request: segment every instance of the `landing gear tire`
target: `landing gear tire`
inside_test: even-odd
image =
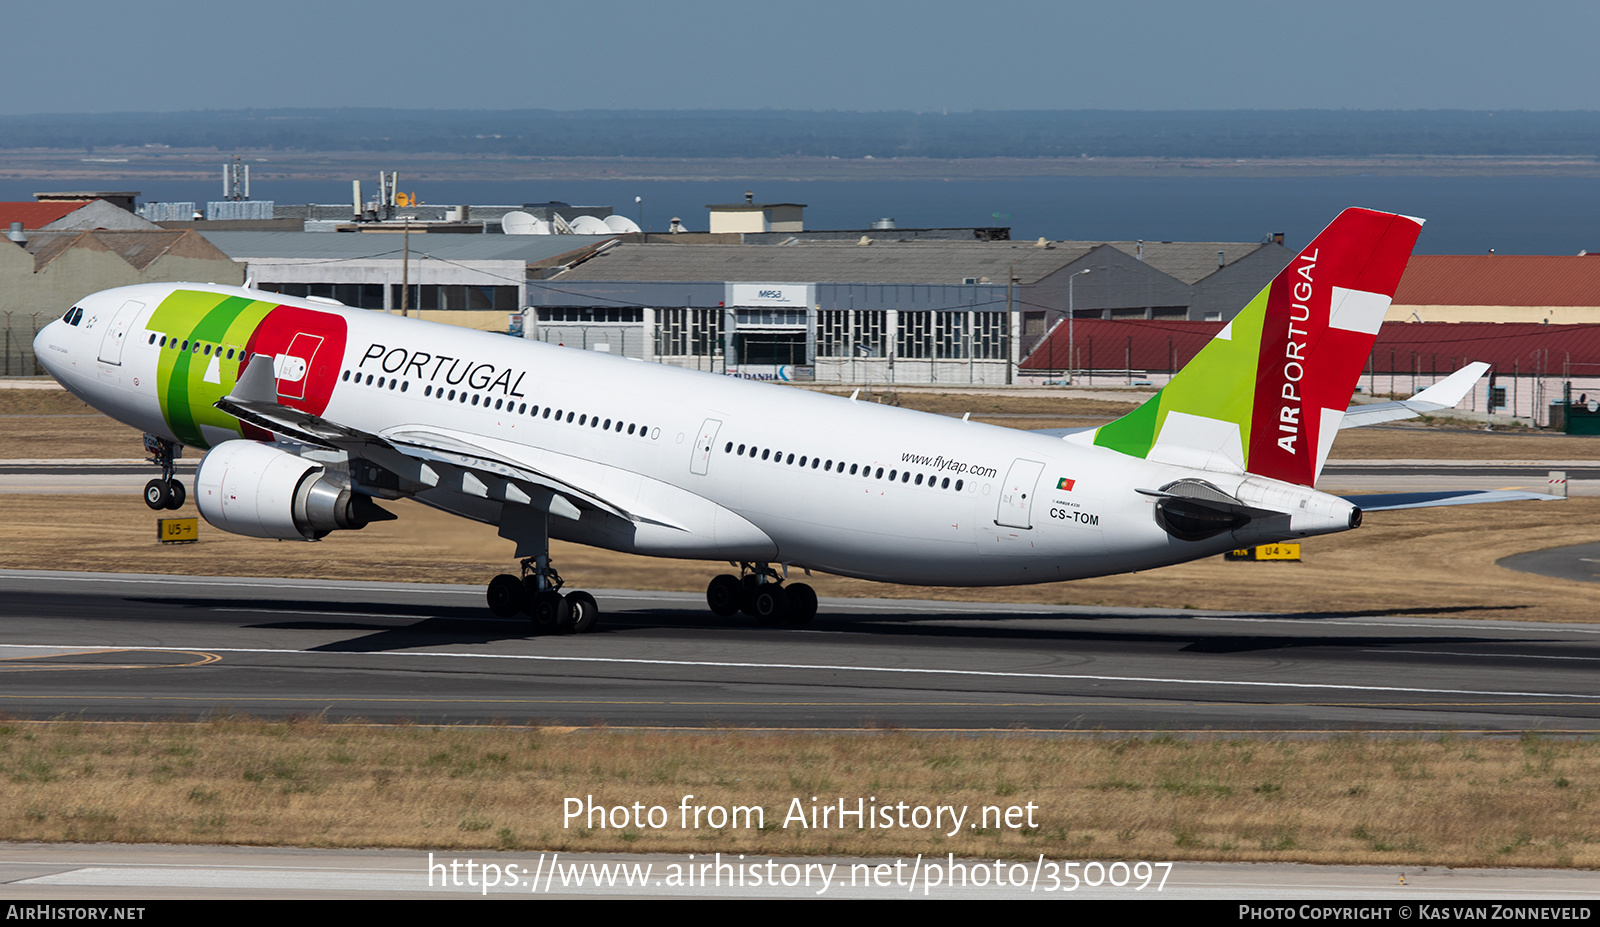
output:
[[[758,589],[763,585],[756,574],[745,574],[740,579],[741,586],[740,609],[746,615],[752,617],[758,617],[754,607],[755,596]]]
[[[587,633],[594,630],[598,623],[600,615],[598,605],[593,596],[586,592],[580,591],[568,594],[565,598],[572,616],[570,629],[572,633]]]
[[[166,480],[154,479],[146,484],[144,491],[144,500],[150,509],[159,511],[169,509],[172,496],[169,486]]]
[[[730,617],[739,612],[744,598],[743,586],[738,577],[728,574],[721,574],[713,578],[708,586],[706,596],[708,605],[712,612],[721,617]]]
[[[526,600],[526,594],[521,578],[508,574],[499,574],[489,583],[487,589],[487,602],[492,613],[499,617],[508,618],[523,610]]]
[[[571,606],[567,598],[552,589],[533,594],[528,601],[527,610],[536,632],[542,634],[563,633],[572,626],[572,617]]]
[[[807,624],[815,617],[818,606],[817,596],[811,586],[804,583],[797,583],[783,587],[788,599],[788,612],[786,618],[788,624],[798,626]]]
[[[169,486],[170,498],[166,507],[168,510],[178,510],[182,508],[186,500],[186,490],[183,484],[178,480],[174,479],[169,481]]]
[[[783,587],[775,583],[764,583],[757,586],[749,604],[749,610],[759,623],[770,625],[778,624],[786,618],[789,612],[789,599]]]

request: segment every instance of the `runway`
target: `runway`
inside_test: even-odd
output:
[[[1600,732],[1600,627],[1470,621],[1470,611],[1342,614],[1315,610],[1279,615],[856,599],[824,600],[817,622],[802,630],[759,627],[743,618],[715,619],[698,595],[593,589],[605,614],[599,632],[575,636],[531,637],[524,622],[488,618],[480,587],[261,579],[0,571],[5,632],[0,645],[0,713],[19,718],[174,719],[237,712],[269,717],[324,713],[330,718],[436,723],[517,722],[664,729],[734,726],[749,729],[1092,732],[1326,732],[1331,731]]]

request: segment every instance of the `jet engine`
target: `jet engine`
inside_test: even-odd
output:
[[[394,519],[394,515],[377,506],[370,497],[352,491],[347,481],[316,462],[266,444],[248,440],[232,440],[221,443],[209,451],[201,461],[195,477],[195,497],[201,513],[210,525],[229,532],[252,537],[288,540],[318,540],[334,530],[363,528],[372,521]]]

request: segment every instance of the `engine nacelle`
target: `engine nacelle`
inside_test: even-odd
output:
[[[252,537],[292,540],[317,540],[334,530],[363,528],[371,521],[394,517],[328,474],[324,466],[275,447],[251,440],[231,440],[215,446],[202,458],[195,476],[195,496],[200,512],[210,525],[228,532]]]

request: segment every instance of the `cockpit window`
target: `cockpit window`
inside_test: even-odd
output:
[[[75,306],[67,311],[61,319],[68,324],[74,326],[79,326],[83,315],[82,308]]]

